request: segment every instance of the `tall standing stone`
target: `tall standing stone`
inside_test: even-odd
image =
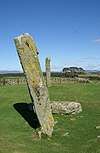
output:
[[[43,74],[41,69],[38,57],[38,51],[32,38],[28,33],[25,34],[18,36],[20,37],[15,37],[14,41],[15,41],[16,48],[19,56],[22,67],[25,74],[28,87],[30,94],[31,97],[34,105],[37,116],[41,126],[40,129],[41,129],[41,133],[47,134],[50,138],[52,135],[54,123],[54,120],[52,115],[51,110],[49,99],[48,90],[46,86],[43,78]]]
[[[46,73],[46,86],[49,87],[51,86],[51,78],[50,65],[50,59],[51,61],[50,57],[47,57],[45,61]]]

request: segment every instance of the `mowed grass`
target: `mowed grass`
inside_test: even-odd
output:
[[[83,109],[82,113],[81,113],[77,115],[53,115],[56,123],[54,127],[54,131],[52,136],[50,139],[44,138],[40,140],[35,132],[35,130],[31,127],[29,125],[19,113],[14,109],[13,104],[18,103],[30,103],[31,101],[28,91],[27,87],[26,85],[12,86],[4,86],[0,87],[0,153],[100,153],[100,139],[96,139],[98,138],[96,137],[100,135],[100,129],[96,129],[96,126],[100,126],[100,84],[79,84],[68,83],[64,84],[52,84],[52,85],[49,89],[49,91],[50,99],[56,101],[77,101],[81,103]]]

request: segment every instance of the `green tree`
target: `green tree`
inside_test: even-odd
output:
[[[66,68],[62,68],[64,69],[62,70],[64,74],[65,72],[65,76],[68,77],[78,77],[79,74],[84,74],[84,69],[80,67],[79,68],[77,67],[64,67]]]

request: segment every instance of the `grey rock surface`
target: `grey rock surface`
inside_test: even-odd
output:
[[[51,101],[51,105],[52,113],[59,114],[80,114],[78,113],[82,112],[82,108],[80,103],[74,102],[62,101],[58,102],[54,101]]]
[[[51,86],[51,78],[50,65],[50,59],[51,61],[50,57],[47,57],[45,61],[46,73],[46,86],[49,87]]]
[[[54,120],[52,115],[51,108],[49,100],[48,90],[45,84],[44,77],[43,79],[43,74],[41,69],[39,60],[38,55],[39,53],[36,47],[32,37],[27,33],[22,35],[21,35],[17,37],[14,39],[16,47],[20,60],[24,73],[25,74],[28,87],[31,98],[37,115],[39,121],[41,126],[40,129],[39,136],[41,132],[42,133],[47,134],[50,138],[52,135],[54,123]]]

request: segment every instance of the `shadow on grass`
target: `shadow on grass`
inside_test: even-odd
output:
[[[29,104],[25,103],[17,103],[13,105],[13,106],[18,113],[26,120],[31,127],[35,129],[40,127],[39,121],[35,112],[34,112],[32,103]]]

